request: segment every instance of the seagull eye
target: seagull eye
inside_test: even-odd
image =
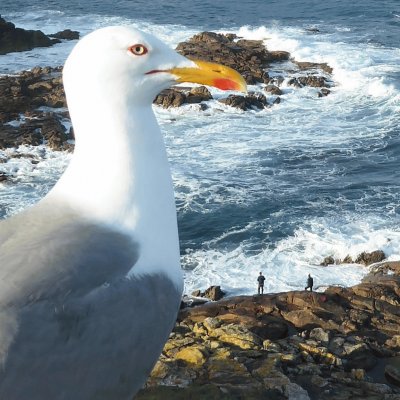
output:
[[[145,55],[148,51],[148,50],[144,45],[140,44],[135,44],[129,48],[129,51],[133,54],[139,56]]]

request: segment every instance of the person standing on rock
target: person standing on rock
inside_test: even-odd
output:
[[[257,277],[258,285],[258,295],[263,294],[264,290],[264,284],[265,278],[262,274],[262,272],[260,272],[258,278]]]
[[[313,285],[313,279],[310,274],[308,274],[307,283],[307,287],[306,285],[305,289],[306,291],[309,287],[310,291],[312,291]]]

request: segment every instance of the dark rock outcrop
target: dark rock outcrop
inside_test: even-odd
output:
[[[44,110],[38,110],[39,107],[62,108],[67,107],[61,77],[61,68],[47,68],[35,68],[30,71],[26,71],[16,76],[4,76],[0,78],[0,148],[14,147],[21,144],[38,145],[45,142],[54,150],[71,149],[67,140],[72,139],[61,122],[66,116],[64,110],[57,112],[48,112]]]
[[[25,30],[20,28],[16,28],[14,24],[8,22],[0,16],[0,55],[9,53],[10,52],[17,52],[31,50],[37,47],[48,47],[61,42],[57,39],[51,39],[41,31],[37,30]]]
[[[265,46],[261,40],[246,40],[242,39],[235,41],[236,37],[233,35],[224,35],[212,32],[203,32],[194,36],[186,42],[182,42],[177,47],[177,51],[190,58],[204,60],[223,64],[236,70],[242,74],[248,84],[268,82],[269,78],[268,74],[266,70],[270,63],[275,62],[289,60],[290,53],[279,51],[272,52],[267,50]]]
[[[355,263],[363,264],[367,266],[376,263],[383,261],[386,257],[384,252],[381,250],[377,250],[370,253],[366,252],[361,253],[357,258],[356,257]]]
[[[67,40],[78,40],[80,36],[80,34],[78,31],[74,31],[69,29],[65,29],[65,30],[57,32],[57,33],[49,35],[50,37],[58,39]]]
[[[254,109],[264,109],[269,105],[265,96],[261,94],[254,93],[246,96],[238,95],[230,95],[226,98],[220,99],[219,101],[224,104],[244,111]]]

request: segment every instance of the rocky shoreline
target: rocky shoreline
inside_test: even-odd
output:
[[[205,303],[198,299],[196,307],[182,309],[170,338],[144,389],[136,396],[139,400],[162,399],[289,399],[293,400],[322,399],[388,399],[400,399],[400,262],[381,262],[379,251],[373,257],[364,255],[354,261],[366,264],[377,263],[361,284],[349,288],[331,287],[322,292],[297,291],[257,296],[238,296]],[[222,107],[234,107],[244,112],[254,112],[275,106],[297,91],[305,88],[317,98],[329,95],[333,86],[332,69],[324,63],[297,62],[285,51],[268,51],[262,41],[245,40],[234,35],[203,32],[178,45],[177,50],[188,57],[223,63],[241,72],[254,91],[245,96],[233,94],[215,99],[206,87],[195,88],[177,87],[163,92],[153,101],[156,105],[167,108],[197,104],[199,112],[205,111],[213,100]],[[0,76],[0,150],[15,148],[21,145],[47,145],[51,150],[72,151],[74,139],[62,84],[62,68],[38,67],[12,76]],[[0,18],[0,54],[10,51],[25,51],[37,46],[55,45],[61,40],[77,39],[79,33],[67,30],[43,39],[41,31],[24,31]],[[7,163],[7,157],[0,159],[0,184],[12,184],[13,178],[1,170],[1,163]],[[349,258],[338,260],[330,255],[320,265],[354,262]],[[208,294],[215,299],[223,295],[215,286]],[[32,165],[41,162],[32,158]]]
[[[174,329],[146,385],[136,398],[142,400],[171,398],[178,399],[280,399],[305,400],[346,399],[389,400],[400,399],[400,262],[383,262],[374,265],[360,284],[352,287],[330,287],[322,292],[297,291],[272,294],[233,297],[181,310]]]
[[[233,34],[224,35],[211,32],[202,32],[177,46],[177,51],[186,56],[215,62],[223,62],[242,73],[248,84],[255,85],[254,90],[247,95],[231,94],[216,100],[223,105],[245,111],[266,109],[280,103],[285,96],[289,96],[295,91],[307,87],[313,89],[315,97],[324,97],[330,93],[330,89],[334,84],[331,77],[332,69],[325,63],[296,62],[286,51],[268,51],[262,41],[238,38]],[[73,137],[62,82],[62,67],[37,67],[29,71],[24,71],[15,75],[0,76],[0,149],[15,147],[22,144],[35,145],[46,143],[52,150],[71,150],[71,141]],[[187,104],[198,104],[198,111],[207,110],[209,101],[215,101],[209,90],[204,87],[196,88],[176,87],[163,92],[156,97],[154,103],[165,108],[178,107]],[[40,35],[29,31],[23,31],[0,17],[0,37],[3,42],[9,39],[5,48],[20,52],[20,35]],[[53,37],[71,39],[78,38],[80,33],[66,30],[53,35]],[[30,38],[26,43],[25,49],[32,48]],[[58,43],[53,41],[47,45]]]

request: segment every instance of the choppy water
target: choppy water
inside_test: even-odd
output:
[[[333,79],[336,85],[328,97],[320,99],[313,88],[295,89],[284,84],[281,104],[260,112],[240,112],[214,102],[203,113],[189,107],[176,110],[156,110],[165,135],[175,183],[183,266],[186,271],[186,290],[220,284],[232,294],[253,292],[258,271],[262,270],[267,277],[267,290],[272,291],[301,288],[309,271],[318,285],[333,283],[348,285],[359,281],[367,269],[353,265],[323,268],[318,266],[324,256],[333,255],[338,258],[380,248],[392,259],[400,259],[399,178],[400,42],[400,4],[396,1],[333,2],[284,0],[267,3],[261,0],[248,2],[222,1],[215,5],[209,1],[194,3],[171,1],[137,2],[82,2],[77,0],[64,4],[55,0],[48,3],[3,0],[0,12],[17,25],[50,33],[67,28],[78,30],[84,34],[98,27],[113,24],[130,24],[155,34],[173,46],[202,30],[232,31],[245,38],[263,39],[270,50],[288,50],[297,60],[327,62],[334,68]],[[12,214],[41,197],[48,191],[68,163],[69,155],[50,152],[43,148],[32,150],[41,162],[35,166],[23,158],[1,165],[0,169],[14,171],[18,185],[0,185],[0,216]],[[61,65],[74,43],[63,43],[50,48],[0,56],[0,73],[9,73],[39,65]],[[318,33],[310,33],[309,28],[319,29]]]

